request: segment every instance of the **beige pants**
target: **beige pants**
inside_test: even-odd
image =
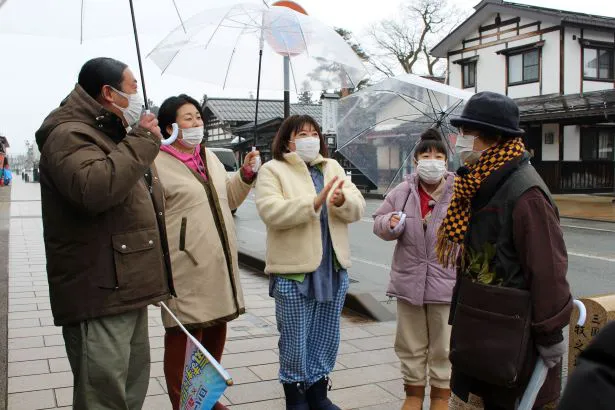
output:
[[[451,364],[448,358],[451,328],[448,324],[448,320],[450,308],[450,304],[429,304],[422,306],[414,306],[398,300],[397,305],[397,330],[395,344],[395,351],[401,362],[401,370],[405,384],[416,386],[425,386],[428,373],[431,386],[441,388],[450,388]]]

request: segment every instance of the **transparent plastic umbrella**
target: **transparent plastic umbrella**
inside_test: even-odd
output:
[[[343,98],[339,101],[337,117],[337,150],[385,194],[410,171],[412,154],[422,132],[429,128],[438,128],[449,150],[449,167],[454,170],[459,163],[454,154],[454,146],[456,138],[456,129],[450,125],[449,118],[460,114],[465,103],[473,94],[469,92],[411,74],[404,74],[384,81]]]
[[[29,35],[62,39],[72,39],[81,43],[91,40],[126,36],[131,37],[135,43],[146,110],[148,103],[139,45],[139,34],[154,35],[160,31],[162,27],[182,27],[182,18],[203,9],[202,2],[195,0],[171,0],[157,1],[155,6],[151,0],[0,0],[0,34]],[[162,142],[167,145],[175,140],[178,132],[174,132],[172,137]],[[137,31],[137,14],[139,26]]]
[[[259,53],[262,49],[262,70],[264,74],[261,79],[260,88],[270,90],[284,90],[284,84],[282,80],[284,56],[290,57],[291,81],[289,87],[296,91],[305,86],[315,90],[350,87],[355,87],[367,73],[362,62],[352,49],[334,29],[315,19],[285,7],[268,7],[260,4],[242,3],[201,12],[184,21],[185,32],[181,26],[175,29],[149,53],[149,57],[163,72],[208,83],[218,84],[226,88],[256,89],[257,83],[257,74],[259,67]]]

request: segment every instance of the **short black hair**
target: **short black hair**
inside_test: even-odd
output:
[[[447,147],[444,142],[441,133],[437,129],[433,128],[428,128],[420,137],[420,141],[417,145],[414,154],[414,158],[417,159],[419,155],[433,151],[444,154],[448,161],[448,151]]]
[[[123,75],[125,70],[128,66],[124,63],[115,59],[106,57],[99,57],[87,61],[81,68],[78,78],[78,83],[91,97],[95,99],[99,97],[102,91],[103,85],[108,85],[118,90],[121,90],[121,84],[123,80]]]
[[[191,104],[195,106],[202,117],[202,108],[197,100],[185,94],[180,94],[180,95],[167,98],[160,107],[158,113],[158,120],[162,135],[166,138],[170,136],[167,130],[168,126],[176,122],[177,114],[178,109],[186,104]]]
[[[324,158],[328,157],[328,150],[318,122],[312,117],[308,115],[291,115],[283,121],[272,142],[271,152],[272,152],[274,159],[284,161],[284,154],[289,152],[288,145],[293,132],[296,133],[300,132],[305,124],[311,124],[318,134],[320,142],[320,148],[319,152]]]

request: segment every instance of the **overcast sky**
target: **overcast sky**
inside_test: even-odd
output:
[[[79,20],[78,7],[80,0],[8,0],[0,10],[0,47],[2,58],[0,65],[0,133],[7,136],[11,144],[10,153],[25,152],[25,140],[33,141],[35,132],[44,118],[73,88],[81,65],[90,58],[101,56],[113,57],[128,63],[138,76],[134,44],[130,36],[101,39],[91,33],[108,30],[117,34],[118,26],[127,20],[118,18],[103,5],[107,2],[126,4],[127,0],[85,0],[86,7],[90,3],[88,26],[83,44],[79,45],[79,29],[69,34],[70,21]],[[401,0],[300,0],[300,4],[307,10],[308,14],[330,25],[350,29],[360,39],[367,27],[380,19],[395,16]],[[149,98],[159,104],[168,96],[186,92],[199,100],[205,92],[209,97],[247,97],[251,90],[223,90],[217,86],[191,81],[168,75],[161,76],[160,71],[151,61],[145,60],[144,70]],[[177,23],[169,0],[135,0],[138,21],[144,29],[142,35],[142,51],[144,55]],[[523,3],[615,17],[615,2],[604,0],[518,0]],[[227,5],[233,0],[198,0],[198,6],[186,3],[184,12]],[[448,0],[469,13],[480,0]],[[58,35],[45,37],[8,33],[23,31],[39,35],[48,33],[48,29]],[[265,93],[264,98],[282,98],[282,93]],[[169,16],[164,21],[148,17],[153,16]],[[130,24],[122,33],[129,34]],[[256,73],[246,73],[254,76],[256,86]],[[33,2],[44,6],[35,7]]]

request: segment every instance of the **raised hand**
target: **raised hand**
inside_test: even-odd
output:
[[[343,179],[335,189],[331,197],[330,202],[333,205],[339,207],[343,205],[345,201],[345,197],[343,193],[342,188],[344,184],[344,180]]]
[[[330,182],[326,184],[322,191],[318,194],[314,200],[314,210],[317,211],[320,209],[325,202],[328,195],[330,191],[331,190],[338,179],[338,177],[336,176],[332,178]]]
[[[160,127],[158,125],[158,121],[155,115],[151,113],[144,113],[141,117],[138,124],[141,127],[146,129],[152,133],[160,138],[162,138]]]

